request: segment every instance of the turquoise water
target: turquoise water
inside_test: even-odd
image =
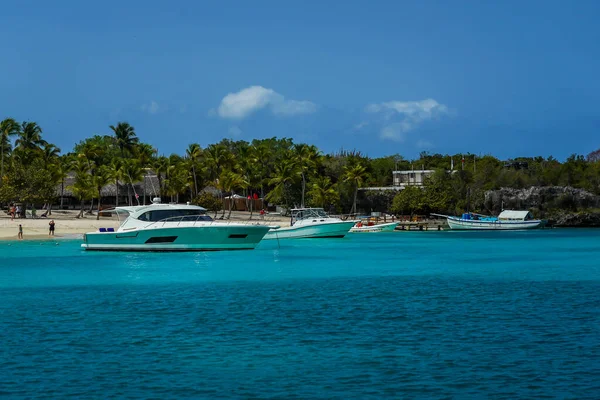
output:
[[[255,251],[196,253],[106,253],[82,252],[77,241],[29,242],[0,242],[0,398],[295,398],[302,399],[395,398],[484,398],[507,399],[523,398],[600,399],[600,230],[554,230],[527,232],[398,232],[386,234],[358,234],[337,240],[264,241]]]

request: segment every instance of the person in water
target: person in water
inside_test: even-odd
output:
[[[49,222],[49,237],[50,235],[54,236],[55,227],[55,223],[53,219]]]
[[[21,224],[19,224],[18,233],[18,239],[21,240],[23,239],[23,229]]]

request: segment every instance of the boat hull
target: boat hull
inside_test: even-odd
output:
[[[153,229],[138,229],[126,231],[108,232],[92,232],[84,235],[84,243],[80,246],[86,250],[125,251],[208,251],[231,250],[249,250],[254,249],[268,231],[268,227],[259,225],[215,226],[165,227]]]
[[[513,230],[536,229],[544,226],[544,220],[515,221],[498,221],[500,220],[492,221],[470,220],[452,217],[448,217],[447,220],[450,229],[455,230]]]
[[[304,238],[343,238],[354,225],[356,221],[342,221],[338,222],[333,222],[294,226],[276,229],[272,229],[264,236],[263,240],[287,239]]]
[[[355,233],[367,233],[386,232],[390,232],[394,231],[398,223],[394,222],[395,223],[387,223],[369,226],[358,227],[354,226],[350,229],[350,232]]]

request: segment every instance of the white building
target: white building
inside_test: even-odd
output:
[[[430,177],[436,170],[408,170],[406,171],[393,171],[393,186],[403,188],[407,186],[423,186],[426,178]]]

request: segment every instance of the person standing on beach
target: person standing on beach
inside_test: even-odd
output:
[[[55,223],[53,219],[49,222],[49,236],[54,236],[55,227]]]
[[[23,229],[21,224],[19,224],[18,233],[18,239],[21,240],[23,239]]]

